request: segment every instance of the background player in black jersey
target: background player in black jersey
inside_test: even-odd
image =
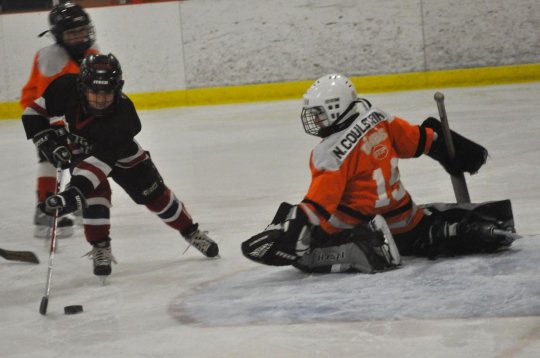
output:
[[[22,118],[27,137],[32,140],[43,155],[55,166],[69,167],[72,175],[66,190],[50,197],[39,204],[40,209],[51,216],[58,209],[60,215],[66,215],[82,208],[85,237],[94,248],[89,253],[94,262],[94,274],[100,276],[110,275],[113,258],[110,243],[110,223],[111,189],[106,178],[110,177],[125,190],[136,203],[143,205],[160,217],[167,225],[179,231],[188,242],[208,257],[218,256],[218,245],[204,232],[199,230],[184,205],[165,184],[149,155],[134,138],[141,131],[141,123],[132,101],[121,92],[124,83],[120,64],[113,54],[103,55],[90,54],[82,61],[80,74],[67,74],[58,78],[49,85],[41,97],[30,103],[23,113]],[[51,129],[48,117],[65,116],[68,131]]]

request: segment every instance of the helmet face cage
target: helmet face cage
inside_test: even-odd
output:
[[[68,2],[55,6],[51,11],[49,15],[49,22],[51,27],[51,31],[55,37],[56,42],[75,54],[82,54],[92,46],[95,41],[95,32],[89,16],[79,5],[69,2]],[[70,43],[65,41],[65,32],[74,29],[79,29],[79,32],[83,32],[84,36],[83,40],[76,43]]]
[[[318,106],[314,107],[304,107],[302,111],[301,116],[303,126],[306,133],[316,136],[320,136],[319,135],[320,130],[330,125],[330,121],[328,117],[326,112],[322,106]]]
[[[353,83],[346,77],[339,74],[331,74],[319,78],[308,90],[304,96],[304,106],[301,115],[302,122],[306,133],[320,137],[324,137],[330,134],[332,129],[327,127],[334,127],[356,113],[356,109],[354,104],[357,100],[357,95]]]
[[[114,112],[116,105],[119,100],[122,87],[124,83],[122,79],[122,72],[120,64],[114,55],[110,54],[106,55],[98,55],[90,54],[82,61],[78,84],[80,94],[83,99],[84,106],[86,111],[96,116],[102,116]],[[88,98],[88,92],[95,94],[99,93],[106,94],[114,94],[114,101],[106,108],[97,108],[89,103]]]

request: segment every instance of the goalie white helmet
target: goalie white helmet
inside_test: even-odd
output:
[[[334,128],[348,119],[357,113],[356,102],[358,101],[356,89],[351,81],[343,75],[339,74],[329,74],[320,78],[308,89],[303,98],[303,109],[301,115],[302,122],[306,133],[321,137],[325,137],[340,129]]]

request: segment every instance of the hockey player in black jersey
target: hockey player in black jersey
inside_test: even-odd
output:
[[[53,165],[70,169],[72,176],[66,190],[51,196],[39,204],[40,209],[51,216],[57,209],[60,215],[65,215],[82,208],[85,238],[94,247],[89,253],[94,263],[94,274],[100,276],[111,275],[111,262],[115,262],[111,250],[109,233],[110,223],[111,189],[107,178],[111,177],[138,204],[144,205],[172,228],[179,231],[188,242],[208,257],[218,256],[218,246],[193,221],[185,206],[164,183],[148,152],[144,150],[134,138],[141,130],[141,123],[132,101],[121,91],[124,83],[120,64],[113,54],[101,55],[90,54],[82,61],[80,74],[67,74],[58,78],[49,85],[41,97],[30,103],[23,113],[22,118],[27,138],[32,139],[38,149]],[[48,117],[65,116],[67,130],[56,130],[51,128]]]

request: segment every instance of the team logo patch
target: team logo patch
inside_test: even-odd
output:
[[[373,155],[375,159],[380,161],[385,159],[388,155],[389,151],[386,145],[382,144],[378,144],[373,150]]]

